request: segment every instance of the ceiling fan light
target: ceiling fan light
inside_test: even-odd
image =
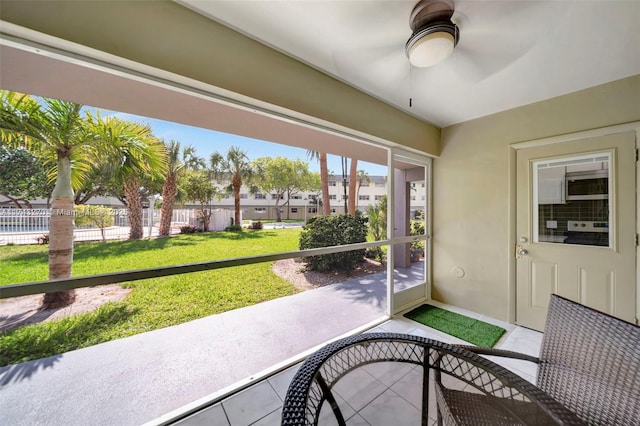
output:
[[[425,34],[423,36],[419,33],[410,39],[407,45],[407,54],[412,65],[416,67],[429,67],[437,64],[443,61],[452,54],[456,44],[456,38],[450,32],[444,31],[438,31]]]

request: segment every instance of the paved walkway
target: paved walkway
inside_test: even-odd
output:
[[[0,424],[13,425],[136,425],[149,421],[247,378],[340,335],[384,316],[386,300],[385,274],[376,274],[170,327],[50,357],[0,369]]]

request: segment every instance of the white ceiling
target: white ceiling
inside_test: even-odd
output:
[[[404,52],[404,46],[410,35],[409,15],[417,0],[335,0],[257,1],[175,0],[180,3],[254,38],[422,119],[442,127],[601,84],[640,73],[640,0],[562,1],[531,1],[507,0],[485,1],[458,0],[453,20],[460,26],[460,41],[453,55],[441,64],[425,69],[411,68]]]

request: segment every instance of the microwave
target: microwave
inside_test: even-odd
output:
[[[565,177],[565,198],[567,201],[574,200],[599,200],[608,199],[609,191],[609,185],[608,170],[596,170],[598,171],[575,172],[567,173]]]

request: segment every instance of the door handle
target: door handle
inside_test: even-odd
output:
[[[515,246],[515,255],[516,259],[520,259],[521,257],[526,255],[528,254],[528,250],[527,250],[520,245],[519,244]]]

